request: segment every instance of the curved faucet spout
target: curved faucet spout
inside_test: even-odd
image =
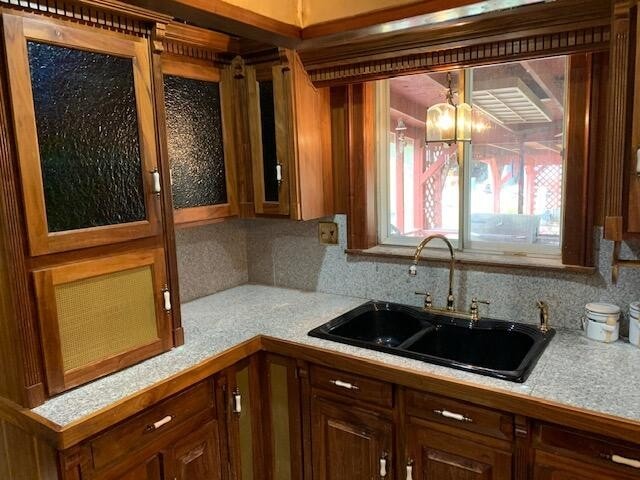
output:
[[[417,272],[417,267],[422,251],[426,245],[435,239],[440,239],[447,245],[450,255],[449,278],[449,287],[447,301],[447,310],[454,310],[453,284],[455,265],[455,255],[453,246],[449,240],[442,234],[433,234],[423,239],[416,249],[413,263],[409,270],[410,275],[416,276]]]

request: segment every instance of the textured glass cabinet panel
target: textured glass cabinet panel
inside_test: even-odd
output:
[[[259,81],[259,88],[260,106],[261,120],[262,148],[264,171],[264,184],[265,200],[270,201],[277,202],[279,198],[277,174],[276,168],[278,163],[276,145],[276,135],[273,81]]]
[[[178,209],[227,203],[227,192],[219,84],[215,82],[197,80],[165,74],[164,82],[168,152],[171,165],[174,208]]]
[[[132,59],[28,41],[28,52],[44,190],[48,231],[57,232],[146,220],[146,213]]]

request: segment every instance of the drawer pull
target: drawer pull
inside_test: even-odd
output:
[[[382,478],[386,478],[387,476],[387,461],[388,453],[384,452],[381,457],[379,462],[380,464],[380,477]]]
[[[165,287],[165,288],[162,293],[163,293],[164,308],[166,312],[170,312],[172,310],[171,299],[170,291]]]
[[[145,429],[145,431],[150,432],[156,431],[173,420],[173,416],[169,415],[152,424],[148,425]]]
[[[639,147],[636,151],[636,175],[639,176],[640,176],[640,149]]]
[[[474,420],[461,414],[454,413],[446,410],[433,410],[433,413],[440,416],[461,422],[472,423]]]
[[[634,459],[614,454],[613,455],[603,454],[601,456],[606,459],[614,463],[631,467],[636,469],[640,469],[640,460]]]
[[[406,466],[406,479],[404,480],[413,480],[413,475],[412,477],[413,471],[413,460],[409,460]]]
[[[279,162],[276,166],[276,176],[277,182],[279,186],[281,185],[283,181],[282,170],[282,166]]]
[[[242,410],[242,400],[241,395],[239,391],[235,391],[233,394],[233,412],[239,415],[241,414]]]
[[[360,389],[357,385],[339,380],[330,380],[330,383],[336,386],[336,387],[343,388],[349,390],[354,390],[356,391]]]

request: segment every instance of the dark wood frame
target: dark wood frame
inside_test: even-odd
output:
[[[30,250],[32,255],[40,255],[120,242],[157,235],[162,231],[157,195],[153,192],[151,171],[157,170],[156,138],[153,108],[150,58],[147,40],[137,37],[128,37],[120,33],[104,31],[50,19],[41,19],[33,16],[3,14],[4,34],[7,53],[7,64],[15,128],[17,150],[23,187],[23,193]],[[134,78],[140,137],[140,147],[147,219],[144,221],[52,233],[48,232],[34,111],[26,46],[27,38],[58,45],[131,58],[133,62]]]
[[[174,56],[162,56],[162,75],[171,75],[198,80],[219,83],[220,95],[225,169],[226,175],[227,203],[221,204],[179,209],[174,209],[174,223],[177,227],[202,224],[238,215],[238,203],[236,191],[236,168],[235,143],[233,129],[233,99],[231,90],[233,85],[232,73],[227,69],[220,69],[209,62]],[[162,136],[166,142],[166,129]]]
[[[128,366],[168,350],[172,347],[172,337],[170,316],[164,307],[163,288],[166,282],[164,250],[155,249],[101,258],[34,271],[33,276],[37,300],[42,338],[42,347],[49,394],[56,394]],[[64,372],[57,316],[55,294],[54,290],[56,286],[98,276],[139,268],[150,265],[152,272],[158,338],[152,342],[132,349],[126,352],[102,359],[91,364]]]

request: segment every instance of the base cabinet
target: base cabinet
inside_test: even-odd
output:
[[[561,456],[544,452],[536,452],[534,467],[534,480],[628,480],[640,478],[640,473],[636,474],[628,474],[612,471],[612,469],[588,464],[584,462]]]
[[[314,480],[350,480],[393,479],[392,455],[393,441],[393,424],[391,420],[359,408],[339,404],[317,397],[312,400],[311,412],[312,418],[312,450],[313,476]]]
[[[512,478],[512,458],[511,453],[485,445],[473,440],[438,431],[425,426],[418,426],[410,424],[407,441],[409,456],[407,464],[407,480],[508,480]]]
[[[172,450],[171,456],[171,460],[175,469],[172,479],[176,480],[222,480],[222,461],[220,453],[220,448],[217,423],[211,422],[193,434],[179,441]]]

